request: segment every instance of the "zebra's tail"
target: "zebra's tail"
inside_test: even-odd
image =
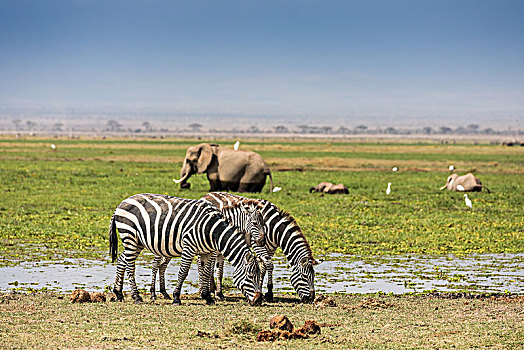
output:
[[[118,250],[118,240],[116,227],[114,214],[113,214],[110,221],[109,230],[109,253],[111,256],[111,262],[115,262],[117,258]]]

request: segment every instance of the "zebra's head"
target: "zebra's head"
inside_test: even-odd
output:
[[[260,286],[260,269],[255,257],[251,252],[248,252],[244,255],[242,263],[235,266],[233,279],[234,283],[242,292],[252,306],[261,304],[263,299]]]
[[[256,245],[260,246],[264,246],[266,241],[265,236],[265,224],[263,216],[261,212],[262,206],[258,202],[254,201],[246,201],[243,206],[246,213],[247,213],[246,232],[248,236],[248,242],[254,241]]]
[[[291,283],[294,288],[301,299],[303,303],[309,303],[313,302],[315,298],[314,279],[314,274],[315,274],[313,266],[319,263],[311,257],[305,256],[296,263],[291,265]]]
[[[246,242],[249,246],[253,242],[259,246],[265,246],[265,223],[261,211],[262,205],[255,201],[250,199],[248,199],[242,202],[238,202],[228,206],[224,206],[221,210],[226,219],[232,224],[237,227],[244,236]]]

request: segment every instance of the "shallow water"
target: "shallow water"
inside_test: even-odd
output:
[[[438,291],[467,290],[477,292],[499,292],[524,293],[524,254],[486,254],[461,257],[448,256],[440,257],[416,256],[397,256],[359,259],[358,257],[338,254],[332,254],[324,257],[324,261],[315,268],[316,272],[315,284],[317,293],[372,293],[376,292],[395,293],[417,292],[434,289]],[[7,291],[17,289],[43,289],[65,292],[78,288],[83,288],[90,291],[100,291],[113,283],[116,265],[100,261],[80,259],[66,259],[58,261],[27,262],[16,266],[0,267],[0,291]],[[289,281],[289,272],[285,258],[275,258],[274,284],[276,292],[293,291]],[[149,290],[150,284],[150,270],[152,258],[151,254],[144,254],[143,258],[137,262],[136,275],[138,287]],[[172,291],[176,282],[179,263],[179,259],[173,259],[166,272],[167,290]],[[197,291],[198,277],[195,264],[193,264],[183,289],[183,293],[193,293]],[[225,276],[232,277],[232,267],[226,263]],[[124,290],[130,290],[126,279]]]

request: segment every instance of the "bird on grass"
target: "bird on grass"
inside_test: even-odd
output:
[[[388,185],[386,191],[386,193],[388,196],[391,192],[391,182],[388,182]]]
[[[236,141],[233,147],[236,152],[239,148],[240,142],[238,141]]]
[[[398,167],[393,167],[392,170],[394,172],[398,171]]]
[[[51,144],[51,149],[54,150],[56,149],[56,145],[55,144]]]
[[[464,194],[465,204],[468,207],[472,209],[472,201],[469,199],[467,194]]]
[[[281,191],[283,189],[280,187],[275,187],[273,190],[274,193]]]
[[[454,169],[455,170],[454,166],[452,165],[449,166],[449,170],[451,173]]]

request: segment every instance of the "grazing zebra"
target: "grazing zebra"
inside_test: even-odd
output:
[[[258,257],[262,258],[263,262],[260,282],[262,283],[267,270],[268,275],[266,301],[273,301],[273,272],[274,266],[271,259],[277,248],[281,248],[291,266],[291,275],[290,279],[292,285],[303,302],[313,302],[315,298],[314,279],[314,265],[319,264],[313,257],[310,246],[294,218],[288,213],[281,210],[271,202],[260,199],[255,199],[263,206],[261,210],[265,225],[265,247],[252,246]],[[201,198],[218,208],[225,208],[239,202],[245,201],[250,199],[225,192],[212,192]],[[216,287],[217,297],[222,298],[221,286],[223,271],[223,257],[217,256],[218,272],[218,282]]]
[[[259,246],[264,246],[265,242],[264,227],[264,223],[261,211],[262,207],[256,200],[247,200],[243,202],[238,202],[226,207],[222,208],[221,213],[228,222],[230,224],[238,228],[243,235],[247,244],[251,246],[251,242]],[[156,275],[158,270],[159,275],[160,293],[167,299],[171,299],[165,288],[165,271],[171,258],[156,255],[153,261],[152,274],[152,279],[150,291],[152,299],[156,299],[156,293],[155,289],[156,283]],[[198,261],[199,275],[203,276],[200,272],[205,266],[205,262],[198,256]],[[209,278],[211,283],[212,277],[213,260],[209,260],[209,268],[211,272]],[[219,254],[219,258],[223,261],[223,256]],[[200,286],[202,287],[206,284],[200,283]]]
[[[201,255],[204,262],[213,261],[217,253],[221,253],[234,267],[234,283],[248,299],[252,305],[259,304],[262,300],[260,289],[260,270],[255,258],[248,247],[243,236],[223,218],[219,211],[204,201],[185,199],[155,194],[137,194],[126,199],[119,204],[112,216],[109,230],[110,252],[113,263],[117,257],[118,242],[116,229],[118,229],[124,250],[118,257],[117,271],[113,290],[119,300],[123,300],[123,274],[127,270],[131,291],[131,295],[135,302],[142,302],[135,281],[135,260],[144,248],[159,256],[169,257],[182,256],[177,285],[173,294],[173,303],[179,305],[182,285],[195,255]],[[209,305],[215,303],[209,292],[209,284],[204,285],[202,296]],[[203,273],[213,273],[210,269],[205,269]],[[210,280],[209,276],[204,276],[203,281]]]

